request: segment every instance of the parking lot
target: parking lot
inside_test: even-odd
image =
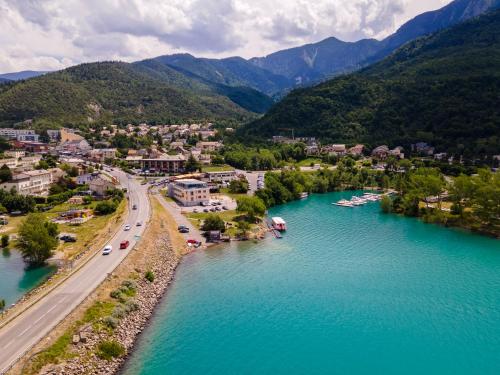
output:
[[[227,196],[221,195],[213,195],[210,200],[209,205],[205,206],[198,205],[196,206],[186,207],[182,206],[180,210],[184,213],[191,212],[199,213],[204,212],[218,212],[228,210],[235,210],[237,205],[235,200]]]

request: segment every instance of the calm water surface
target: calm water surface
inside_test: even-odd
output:
[[[123,371],[126,375],[179,374],[500,374],[500,241],[426,224],[413,219],[381,214],[377,203],[355,208],[336,207],[329,203],[353,193],[336,193],[318,196],[272,209],[269,214],[283,216],[290,228],[281,241],[271,238],[259,243],[235,243],[224,248],[198,252],[185,258],[178,269],[176,279]]]
[[[8,251],[0,250],[0,299],[5,299],[7,306],[14,303],[26,293],[41,283],[55,271],[55,267],[44,267],[33,269],[26,269],[25,264],[19,252],[12,250]]]

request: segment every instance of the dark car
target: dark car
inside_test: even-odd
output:
[[[189,233],[189,228],[185,227],[182,228],[178,230],[180,231],[178,232],[183,233]]]
[[[136,210],[137,209],[137,205],[135,203],[132,207],[133,210]]]
[[[76,238],[72,236],[68,235],[64,235],[60,237],[60,241],[61,240],[65,242],[76,242]]]

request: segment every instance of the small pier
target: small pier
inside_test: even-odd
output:
[[[266,222],[267,226],[269,230],[277,239],[282,239],[283,237],[279,230],[274,229],[272,224],[271,220],[267,219]]]

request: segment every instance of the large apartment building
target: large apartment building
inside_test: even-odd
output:
[[[195,206],[209,203],[210,196],[209,192],[209,188],[207,183],[198,180],[192,179],[181,179],[173,182],[169,184],[169,196],[173,198],[177,201],[184,206]]]
[[[0,184],[0,189],[8,190],[9,191],[13,188],[18,193],[24,195],[47,195],[51,184],[55,182],[53,172],[49,170],[33,170],[14,175],[11,181]]]
[[[164,154],[156,158],[151,158],[143,159],[139,160],[140,166],[143,171],[157,172],[164,173],[179,173],[184,171],[186,161],[186,157],[182,155],[168,155]]]

